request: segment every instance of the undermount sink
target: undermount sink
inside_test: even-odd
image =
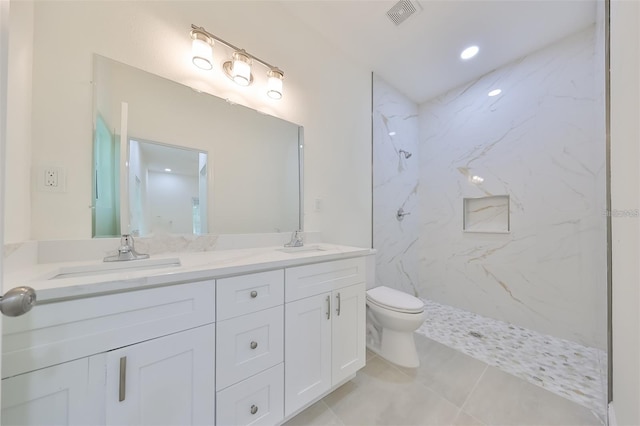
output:
[[[307,252],[316,251],[325,251],[327,250],[316,245],[308,245],[310,246],[291,247],[287,247],[276,249],[278,251],[289,253]]]
[[[165,258],[163,259],[147,259],[105,263],[105,262],[87,265],[65,267],[61,267],[54,275],[48,278],[48,280],[89,276],[113,273],[152,269],[181,266],[180,258]]]

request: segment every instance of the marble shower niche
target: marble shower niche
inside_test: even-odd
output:
[[[493,233],[508,233],[510,230],[510,222],[509,199],[509,195],[498,195],[475,198],[463,198],[463,231],[468,232]]]

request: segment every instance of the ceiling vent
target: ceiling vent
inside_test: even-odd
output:
[[[411,16],[417,12],[421,11],[421,7],[417,1],[405,0],[400,0],[389,10],[385,13],[389,18],[395,25],[399,25]]]

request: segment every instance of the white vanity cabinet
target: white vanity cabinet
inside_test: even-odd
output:
[[[87,357],[8,378],[2,380],[2,423],[6,425],[97,425],[104,424],[104,383],[105,377],[103,359],[96,359],[92,357]]]
[[[226,278],[217,280],[218,315],[217,319],[216,390],[216,422],[217,426],[236,425],[278,425],[284,417],[284,270],[277,270]]]
[[[365,364],[365,283],[371,271],[365,272],[365,256],[314,263],[314,258],[269,270],[260,264],[233,275],[211,274],[211,278],[183,283],[176,273],[174,283],[127,291],[110,291],[109,283],[96,286],[96,292],[77,297],[70,288],[69,298],[44,301],[24,316],[3,320],[2,371],[2,424],[29,425],[234,425],[277,425],[350,378]]]
[[[214,342],[215,326],[210,324],[111,351],[106,354],[106,405],[105,416],[107,425],[213,425],[214,413]]]
[[[285,271],[286,292],[285,319],[285,415],[290,416],[334,387],[340,384],[365,365],[365,322],[366,306],[365,297],[366,279],[364,258],[356,258],[289,268]]]
[[[215,306],[215,281],[198,282],[42,304],[24,316],[3,319],[2,424],[31,425],[77,425],[214,424]]]

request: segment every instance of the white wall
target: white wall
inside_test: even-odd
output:
[[[419,278],[418,279],[419,219],[420,215],[418,197],[419,174],[418,133],[418,106],[396,90],[375,74],[373,81],[373,197],[374,247],[379,251],[376,255],[376,284],[394,288],[418,296]],[[404,217],[402,221],[397,220],[396,214],[399,208],[410,214]],[[413,154],[407,159],[398,152],[402,149]]]
[[[148,213],[150,217],[151,231],[156,234],[168,233],[185,234],[191,234],[193,227],[193,206],[192,199],[198,197],[198,188],[199,182],[197,176],[179,175],[181,174],[148,171],[147,194]]]
[[[5,243],[21,242],[30,238],[31,181],[31,122],[32,94],[31,85],[33,56],[33,24],[34,4],[29,1],[11,2],[9,18],[10,35],[9,39],[7,104],[8,102],[6,135],[8,143],[6,149],[7,160],[3,165],[7,177],[5,189],[6,205],[12,207],[5,209],[4,221],[5,227]]]
[[[35,3],[33,99],[33,165],[58,165],[68,170],[67,194],[33,193],[31,235],[33,239],[89,238],[91,227],[90,201],[92,88],[91,83],[92,56],[94,52],[305,126],[305,229],[323,231],[326,240],[350,245],[371,246],[370,84],[369,71],[352,64],[348,57],[338,53],[318,36],[290,16],[284,8],[275,2],[216,1],[210,2],[170,1],[164,2],[48,1]],[[264,77],[256,73],[256,84],[244,90],[230,82],[217,67],[209,73],[196,69],[190,62],[190,43],[189,32],[191,23],[203,26],[213,33],[277,65],[285,71],[284,97],[280,102],[269,100],[263,92]],[[314,201],[322,198],[323,211],[313,211]],[[25,208],[20,208],[19,214],[26,214]]]
[[[611,34],[611,124],[610,128],[611,148],[611,201],[613,210],[639,209],[640,199],[639,148],[640,86],[639,82],[640,68],[640,3],[633,1],[611,1]],[[613,331],[613,405],[618,425],[640,425],[640,272],[639,268],[640,248],[640,226],[638,216],[630,217],[612,217],[612,263],[613,291],[612,309]]]
[[[601,62],[597,61],[596,35],[594,26],[523,58],[420,106],[420,286],[418,290],[423,297],[516,324],[541,332],[602,349],[606,348],[606,280],[605,149],[604,116],[602,112],[604,84]],[[463,233],[463,198],[510,195],[510,233]],[[488,91],[501,88],[503,94],[488,98]],[[483,177],[483,183],[471,182],[473,176]]]

